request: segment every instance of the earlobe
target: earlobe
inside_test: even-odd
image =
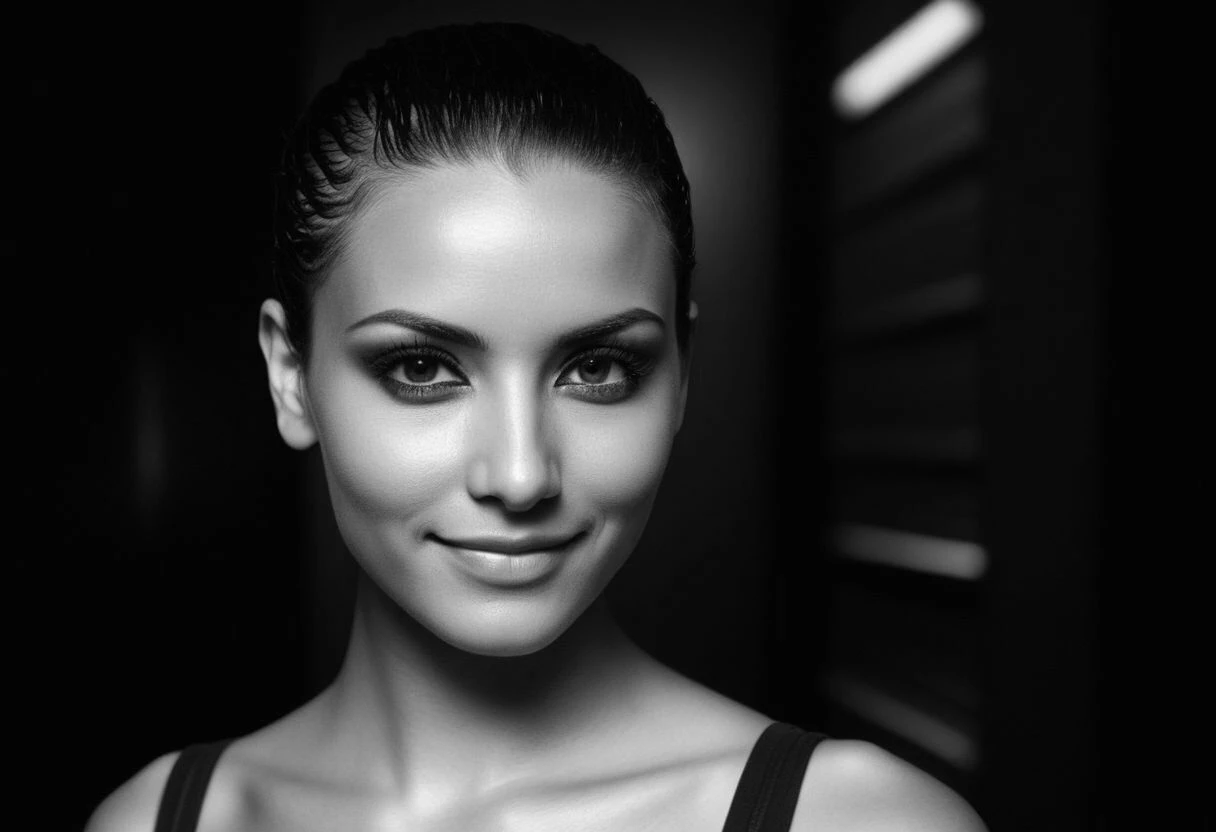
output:
[[[276,413],[278,429],[283,439],[290,447],[300,450],[306,449],[316,442],[316,430],[307,403],[304,385],[304,368],[299,356],[291,346],[287,336],[286,315],[281,303],[269,298],[262,305],[259,317],[258,340],[266,363],[270,392]]]

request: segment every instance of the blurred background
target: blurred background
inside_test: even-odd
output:
[[[1107,695],[1131,674],[1113,587],[1127,576],[1117,462],[1127,322],[1133,306],[1117,280],[1124,195],[1117,142],[1128,119],[1117,95],[1120,20],[1102,3],[980,0],[629,0],[221,2],[193,9],[24,7],[11,18],[6,141],[4,414],[11,466],[8,639],[23,790],[49,828],[79,828],[100,799],[153,757],[188,743],[248,732],[310,698],[333,677],[345,645],[354,575],[332,522],[316,452],[294,454],[277,438],[255,333],[258,304],[267,295],[272,179],[283,133],[318,86],[386,36],[445,22],[520,20],[594,43],[635,73],[666,112],[692,184],[700,264],[693,290],[701,310],[688,412],[655,513],[638,551],[609,591],[620,618],[639,643],[673,667],[780,720],[881,744],[961,791],[995,831],[1112,829],[1127,810],[1124,713]]]

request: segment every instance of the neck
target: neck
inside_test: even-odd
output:
[[[472,655],[444,642],[400,610],[365,576],[361,576],[347,657],[327,700],[333,736],[353,738],[351,753],[379,784],[400,793],[437,787],[480,790],[501,782],[545,770],[546,761],[565,756],[563,752],[589,741],[636,701],[641,669],[650,661],[621,631],[600,599],[554,643],[531,655],[507,658]],[[420,782],[425,778],[444,777],[444,784]]]

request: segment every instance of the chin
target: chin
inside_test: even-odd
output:
[[[482,639],[453,645],[465,652],[475,655],[496,658],[517,658],[536,654],[542,651],[555,641],[561,634],[545,638],[527,637]]]
[[[440,639],[455,648],[474,655],[505,658],[526,656],[538,653],[560,639],[578,620],[594,598],[581,601],[551,597],[550,593],[530,593],[516,597],[485,599],[469,604],[449,605],[446,609],[429,611],[435,614],[418,616],[420,623]]]

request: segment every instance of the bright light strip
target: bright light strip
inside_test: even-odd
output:
[[[974,771],[979,761],[979,752],[975,742],[965,733],[949,725],[935,716],[904,702],[850,674],[838,672],[827,677],[822,684],[829,696],[837,702],[872,723],[902,738],[965,771]]]
[[[858,524],[842,524],[833,531],[832,540],[835,550],[841,557],[961,580],[972,581],[980,579],[987,570],[988,560],[986,550],[976,543],[935,537],[905,531]]]
[[[970,0],[935,0],[903,23],[844,70],[833,84],[832,97],[837,111],[846,118],[860,118],[873,111],[923,75],[955,51],[978,32],[982,25],[982,14]]]

